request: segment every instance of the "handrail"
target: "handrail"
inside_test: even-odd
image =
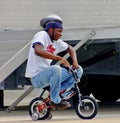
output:
[[[32,41],[29,42],[19,51],[10,59],[0,68],[0,84],[3,80],[4,82],[4,79],[8,76],[18,67],[26,60],[28,56],[28,52],[31,42]]]
[[[79,43],[74,46],[74,50],[76,51],[77,50],[90,39],[93,38],[94,35],[95,37],[96,33],[97,32],[93,31],[89,33],[88,32],[87,36],[86,36],[80,41],[79,42]],[[69,53],[66,54],[66,56],[65,54],[63,58],[67,59],[69,57]],[[59,60],[56,64],[60,64]]]

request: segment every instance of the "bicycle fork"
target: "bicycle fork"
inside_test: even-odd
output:
[[[77,72],[74,70],[71,71],[75,80],[75,89],[76,89],[79,102],[80,106],[82,106],[83,105],[81,100],[81,96],[82,96],[79,89],[78,85],[78,81],[79,83],[80,81],[78,77]]]

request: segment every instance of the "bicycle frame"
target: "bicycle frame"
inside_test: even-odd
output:
[[[81,96],[82,96],[80,92],[80,90],[78,86],[78,82],[80,82],[80,81],[77,74],[77,69],[72,70],[74,69],[70,69],[68,70],[72,73],[75,80],[75,89],[77,93],[80,105],[82,106],[81,100]]]

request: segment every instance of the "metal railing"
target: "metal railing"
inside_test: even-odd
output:
[[[27,59],[28,55],[29,48],[31,43],[31,41],[28,43],[19,51],[10,59],[4,64],[2,66],[0,69],[0,84],[3,80],[4,82],[5,77],[6,78],[17,68]]]

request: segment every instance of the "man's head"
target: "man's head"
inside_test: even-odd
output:
[[[40,23],[44,30],[47,31],[50,36],[51,40],[56,40],[57,41],[62,35],[63,27],[62,23],[63,23],[61,18],[57,15],[49,15],[48,17],[44,18],[40,21]]]
[[[56,41],[61,38],[63,30],[63,27],[61,23],[57,22],[53,23],[48,23],[46,26],[45,31],[47,31],[51,39],[51,40],[55,40]]]

